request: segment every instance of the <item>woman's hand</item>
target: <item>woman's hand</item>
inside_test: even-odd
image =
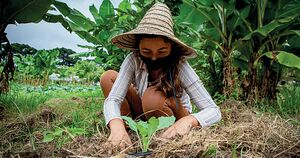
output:
[[[198,121],[194,116],[190,115],[189,115],[182,118],[175,122],[175,124],[168,128],[161,136],[161,138],[168,139],[172,138],[173,137],[177,134],[182,135],[187,134],[191,129],[193,127],[199,126],[199,122]]]
[[[123,120],[119,119],[114,119],[109,122],[109,126],[111,130],[110,135],[108,139],[108,142],[115,146],[119,146],[122,150],[123,149],[127,146],[132,145],[132,143],[128,134],[125,128]]]

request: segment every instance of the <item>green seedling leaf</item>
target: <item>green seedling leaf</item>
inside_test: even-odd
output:
[[[137,124],[134,120],[133,121],[131,117],[123,116],[122,115],[122,119],[124,119],[130,128],[131,129],[136,132],[138,132],[137,125]]]
[[[54,136],[62,136],[63,130],[63,129],[58,128],[56,129],[55,130],[52,134]]]
[[[147,121],[149,122],[140,121],[136,122],[129,117],[123,116],[121,117],[124,119],[131,129],[135,131],[138,135],[139,140],[141,149],[142,149],[143,152],[149,151],[148,150],[152,137],[155,133],[157,131],[161,129],[166,128],[172,125],[175,121],[176,120],[174,116],[168,117],[160,117],[158,118],[152,117]]]
[[[140,122],[137,122],[137,126],[139,133],[143,136],[147,136],[148,134],[148,126],[147,122],[142,121],[138,121]]]
[[[76,127],[72,128],[67,128],[67,129],[72,135],[76,136],[86,134],[86,133],[85,129],[81,128],[77,128]]]
[[[44,133],[43,142],[47,143],[53,141],[54,139],[54,137],[52,133]]]
[[[151,117],[148,122],[149,122],[148,129],[148,136],[152,137],[151,136],[157,131],[157,128],[159,124],[159,120],[157,118],[153,117]]]
[[[159,122],[159,124],[157,130],[163,129],[169,127],[170,126],[175,122],[176,118],[173,116],[169,117],[160,117],[158,118]]]

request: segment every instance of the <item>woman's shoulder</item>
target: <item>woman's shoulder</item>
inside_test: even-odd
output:
[[[179,76],[182,81],[182,82],[191,83],[199,79],[199,78],[195,71],[191,66],[187,60],[185,60],[180,63],[178,69],[179,67]]]
[[[178,66],[180,67],[178,67],[180,71],[189,71],[193,70],[189,63],[185,58],[184,60],[180,61],[179,65]]]
[[[130,53],[129,53],[126,57],[123,62],[123,64],[129,64],[133,66],[137,69],[141,63],[141,62],[137,54],[132,52]]]

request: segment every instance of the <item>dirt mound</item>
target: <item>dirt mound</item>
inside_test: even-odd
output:
[[[223,118],[221,122],[209,128],[199,129],[195,129],[187,135],[178,137],[167,142],[162,141],[158,138],[155,138],[150,147],[153,153],[150,157],[178,157],[182,158],[195,157],[249,157],[299,157],[300,153],[300,134],[299,127],[294,127],[285,120],[278,116],[274,116],[265,114],[257,114],[240,103],[235,101],[228,101],[221,105],[222,116]],[[138,149],[137,143],[136,141],[134,146],[126,150],[122,151],[106,145],[107,135],[99,133],[99,134],[89,139],[74,140],[63,148],[71,155],[82,156],[108,157],[122,153],[129,153]]]

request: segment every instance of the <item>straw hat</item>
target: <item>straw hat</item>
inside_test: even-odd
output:
[[[180,47],[182,50],[183,55],[185,55],[191,57],[195,57],[196,55],[196,51],[192,48],[188,46],[181,41],[177,38],[175,37],[173,29],[173,22],[169,8],[164,4],[162,3],[155,3],[147,12],[136,28],[128,32],[119,35],[112,38],[111,42],[120,48],[122,48],[132,50],[137,50],[136,45],[136,39],[135,35],[144,34],[159,35],[167,37]]]

